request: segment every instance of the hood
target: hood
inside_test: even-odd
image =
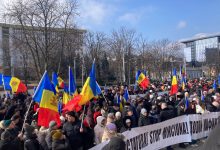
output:
[[[100,126],[102,126],[101,123],[105,118],[106,120],[106,118],[102,116],[98,116],[97,119],[97,124]]]

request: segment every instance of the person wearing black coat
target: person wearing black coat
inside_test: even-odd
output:
[[[126,145],[122,138],[118,137],[114,137],[110,139],[109,143],[105,145],[102,149],[103,150],[125,150],[126,149]]]
[[[138,125],[139,127],[149,125],[151,124],[150,119],[148,116],[147,111],[145,108],[142,108],[140,113],[140,117],[138,123]]]
[[[162,122],[170,119],[171,119],[175,117],[175,112],[173,108],[169,108],[168,109],[167,104],[168,103],[165,102],[161,103],[160,121]]]
[[[56,130],[52,131],[52,150],[71,150],[70,148],[68,139],[62,134],[61,130]]]
[[[132,127],[133,123],[132,118],[131,116],[125,116],[123,119],[123,127],[122,127],[120,132],[122,133],[126,131],[130,131]]]
[[[0,150],[14,150],[18,149],[19,145],[16,143],[12,141],[12,138],[10,133],[6,130],[7,131],[4,131],[1,135],[0,146]]]
[[[160,120],[161,122],[171,119],[175,117],[175,112],[173,108],[168,108],[167,103],[166,102],[162,102],[161,105]],[[168,145],[167,150],[173,150],[173,149],[170,145],[169,147]]]
[[[77,115],[73,112],[68,112],[67,115],[67,121],[63,126],[63,131],[67,138],[68,138],[70,145],[71,149],[75,150],[82,149],[83,145],[83,129],[81,127],[81,123],[76,116]]]
[[[35,132],[35,128],[34,127],[27,124],[26,124],[24,128],[24,150],[42,150],[42,149],[37,139],[37,136]]]

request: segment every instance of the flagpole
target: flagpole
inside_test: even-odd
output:
[[[84,105],[83,113],[82,117],[81,126],[82,129],[83,123],[85,112],[85,106],[87,105]]]
[[[33,99],[29,105],[28,110],[26,112],[24,120],[22,127],[21,134],[23,132],[25,123],[27,119],[28,114],[30,110],[31,106],[33,102]]]

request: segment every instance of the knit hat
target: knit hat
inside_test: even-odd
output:
[[[51,132],[52,138],[53,140],[57,140],[61,139],[62,135],[63,135],[61,131],[62,130],[55,130]]]
[[[141,114],[143,115],[148,111],[144,108],[141,109]]]
[[[4,120],[3,120],[1,121],[0,122],[0,127],[1,129],[5,129],[4,122]]]
[[[1,140],[4,140],[12,138],[11,137],[11,136],[10,132],[6,130],[7,131],[4,131],[1,135]]]
[[[5,120],[3,124],[4,127],[7,128],[9,127],[12,121],[10,120]]]
[[[117,130],[117,128],[115,124],[113,123],[108,123],[106,126],[106,127],[109,131],[113,131],[112,132]]]
[[[56,126],[58,124],[54,121],[50,121],[49,126],[49,128],[52,128]]]
[[[131,120],[130,119],[126,119],[125,123],[126,122],[127,123],[131,123]]]
[[[68,114],[66,115],[72,116],[70,117],[75,117],[76,119],[76,115],[75,112],[71,111],[66,113]]]
[[[32,126],[28,124],[25,124],[24,129],[25,133],[26,133],[30,135],[34,132],[35,128]]]
[[[116,112],[115,117],[120,118],[121,116],[121,112]]]

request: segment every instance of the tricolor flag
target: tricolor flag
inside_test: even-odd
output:
[[[201,89],[201,102],[204,103],[205,102],[205,98]]]
[[[214,80],[213,85],[213,89],[216,90],[217,88],[216,80]]]
[[[79,102],[80,105],[84,105],[85,104],[93,98],[97,96],[99,96],[97,95],[101,93],[98,93],[100,90],[98,85],[97,85],[95,73],[95,60],[92,65],[92,70],[91,68],[90,74],[85,83],[80,94],[82,97],[80,101]]]
[[[69,94],[68,89],[68,87],[66,86],[64,86],[64,90],[63,94],[62,103],[63,106],[61,107],[65,107],[66,104],[70,101],[71,97]]]
[[[186,85],[186,80],[184,76],[182,76],[181,81],[182,90],[184,90]]]
[[[56,92],[59,92],[59,88],[64,88],[64,80],[60,77],[56,74],[58,73],[53,72],[52,75],[52,82],[56,90]]]
[[[69,91],[69,95],[73,97],[73,96],[78,95],[76,84],[72,71],[71,67],[69,65],[69,85],[68,89]]]
[[[50,81],[47,71],[45,71],[44,75],[43,75],[39,84],[33,96],[33,100],[38,103],[39,103],[39,109],[40,107],[38,114],[38,125],[40,126],[49,127],[49,122],[53,120],[57,122],[58,126],[60,125],[60,118],[58,110],[58,100],[56,96],[56,92],[54,88],[54,87]]]
[[[185,109],[188,109],[189,107],[189,101],[187,97],[185,99]]]
[[[146,89],[147,88],[149,84],[149,79],[143,74],[145,73],[142,73],[139,69],[136,74],[136,81],[141,88]]]
[[[0,73],[0,86],[3,85],[3,74]]]
[[[116,94],[117,102],[117,104],[119,104],[120,111],[122,112],[123,108],[122,102],[120,96],[120,94]]]
[[[177,93],[178,91],[178,86],[177,79],[176,70],[174,67],[173,72],[172,82],[171,86],[170,95],[173,95]]]
[[[25,84],[24,83],[23,84],[21,80],[15,77],[9,76],[4,76],[3,74],[3,82],[4,90],[8,90],[13,92],[11,93],[23,93],[27,91],[27,88]]]
[[[218,86],[220,89],[220,75],[219,73],[218,80]]]
[[[130,100],[129,99],[129,93],[127,87],[126,87],[124,91],[124,95],[123,96],[126,101]]]

